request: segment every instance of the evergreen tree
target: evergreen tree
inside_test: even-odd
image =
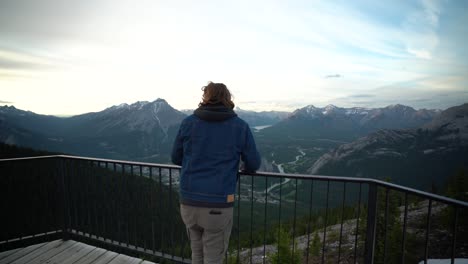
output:
[[[322,247],[322,242],[321,244],[320,238],[317,231],[316,233],[315,231],[313,239],[310,243],[309,248],[310,246],[310,252],[311,256],[316,257],[320,256],[320,251]]]
[[[397,263],[401,260],[400,258],[401,250],[400,246],[401,246],[400,242],[402,238],[402,227],[400,219],[400,212],[398,208],[399,202],[399,196],[396,192],[388,191],[388,210],[387,219],[385,222],[385,216],[386,198],[384,193],[380,193],[378,196],[377,207],[378,207],[377,216],[376,238],[375,251],[375,264],[384,263],[385,239],[385,233],[387,237],[386,247],[387,245],[387,252],[385,258],[387,263]],[[386,221],[387,226],[384,225]]]
[[[227,259],[225,259],[223,263],[228,264],[237,264],[238,262],[237,253],[235,252],[232,252],[228,253],[228,255]]]
[[[272,264],[282,264],[287,263],[296,264],[300,264],[302,259],[302,252],[297,249],[297,242],[294,246],[295,250],[293,255],[291,246],[292,242],[292,239],[290,235],[287,231],[280,227],[279,232],[279,241],[276,241],[278,245],[277,252],[269,255]]]
[[[446,196],[451,197],[458,200],[464,201],[468,201],[468,177],[464,169],[460,169],[455,175],[450,178],[449,177],[448,183],[446,189],[446,193],[445,191]]]
[[[462,168],[453,176],[449,178],[448,182],[445,189],[445,195],[452,198],[463,201],[468,201],[468,176],[464,168]],[[468,210],[458,206],[457,215],[457,227],[456,231],[457,237],[457,242],[455,251],[457,255],[465,251],[464,249],[468,247],[468,239],[465,238],[468,237]],[[441,229],[447,230],[448,234],[452,234],[452,230],[455,217],[455,206],[448,206],[441,212]]]

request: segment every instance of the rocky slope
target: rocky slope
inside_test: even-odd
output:
[[[444,210],[448,207],[442,203],[432,203],[432,223],[430,237],[429,250],[431,258],[447,258],[450,246],[450,238],[448,234],[450,232],[446,227],[442,227],[439,222]],[[413,241],[417,241],[418,246],[422,246],[425,239],[425,224],[427,220],[427,215],[428,201],[425,200],[418,203],[409,205],[407,219],[407,234],[413,235]],[[340,263],[354,263],[354,248],[356,236],[357,219],[352,219],[343,221],[341,244],[341,252]],[[252,263],[265,263],[271,263],[271,255],[275,254],[277,250],[277,244],[265,245],[265,252],[263,245],[249,249],[243,249],[239,252],[240,258],[240,263],[250,263],[250,256],[252,255]],[[306,263],[308,245],[313,239],[315,234],[317,234],[320,242],[319,256],[308,255],[309,263],[321,263],[322,244],[324,236],[324,230],[322,228],[317,230],[311,230],[311,234],[300,235],[295,238],[296,245],[295,250],[301,252],[303,263]],[[340,238],[341,224],[327,226],[327,233],[325,246],[326,258],[325,256],[326,263],[337,263],[338,252],[340,243]],[[363,258],[364,250],[364,237],[358,235],[358,261]],[[403,223],[404,213],[404,206],[398,207],[400,214],[400,222]],[[459,252],[459,256],[467,256],[468,252]],[[445,241],[449,243],[441,246],[440,241]],[[232,256],[236,256],[238,252],[231,252]],[[422,252],[419,252],[420,259],[422,259]],[[363,219],[360,219],[361,229]],[[434,243],[436,240],[440,243]]]
[[[428,189],[431,183],[443,183],[447,177],[455,174],[458,169],[466,168],[468,161],[468,103],[460,106],[450,108],[442,112],[431,122],[417,129],[397,130],[381,130],[348,144],[343,145],[321,156],[308,171],[312,174],[333,175],[340,175],[377,178],[383,179],[387,178],[396,183],[418,188]]]

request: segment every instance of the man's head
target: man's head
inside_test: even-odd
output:
[[[235,105],[233,103],[231,94],[227,87],[222,83],[217,83],[209,82],[207,86],[202,87],[202,91],[204,92],[202,97],[202,101],[199,104],[199,106],[202,106],[218,104],[222,104],[228,108],[233,109]]]

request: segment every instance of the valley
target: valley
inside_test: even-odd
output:
[[[274,123],[266,124],[259,114],[246,113],[254,116],[251,125],[257,146],[262,156],[262,170],[270,172],[376,178],[423,190],[446,190],[447,181],[459,171],[465,170],[468,163],[468,103],[442,111],[415,110],[404,106],[391,106],[379,109],[344,109],[328,106],[325,110],[309,106],[277,119]],[[99,112],[61,119],[40,115],[10,107],[0,107],[0,140],[6,146],[17,145],[75,155],[146,162],[169,163],[170,150],[180,123],[186,115],[173,108],[165,100],[159,99],[152,102],[138,102],[134,104],[114,106]],[[345,250],[349,256],[352,245],[349,238],[357,231],[352,229],[359,211],[365,211],[368,187],[360,184],[291,178],[286,175],[269,177],[241,175],[239,179],[239,192],[236,198],[239,230],[241,248],[240,257],[244,259],[250,257],[249,244],[253,246],[253,259],[261,261],[263,229],[252,229],[263,224],[275,231],[279,226],[292,231],[297,223],[298,249],[307,248],[306,238],[309,234],[323,238],[321,227],[326,224],[330,234],[329,252],[336,250],[337,223],[344,216]],[[127,166],[123,168],[117,164],[115,169],[119,175],[126,174],[140,175],[154,179],[156,184],[178,190],[180,176],[178,170],[161,169],[161,174],[144,166],[138,169]],[[275,232],[269,232],[266,242],[267,252],[275,251]],[[315,227],[309,233],[307,228],[310,213]],[[401,194],[396,198],[396,204],[401,207],[403,199]],[[254,231],[255,242],[250,242],[249,229]],[[418,199],[412,198],[411,203],[422,203]],[[330,219],[324,223],[324,214]],[[244,113],[238,112],[241,118]]]
[[[426,190],[432,184],[441,185],[446,177],[464,164],[466,155],[464,131],[463,123],[451,128],[446,125],[466,119],[466,105],[444,111],[422,109],[418,110],[402,105],[392,105],[381,108],[343,108],[331,105],[321,108],[310,105],[298,109],[291,113],[283,112],[255,112],[236,108],[237,114],[251,125],[262,160],[262,171],[272,172],[367,177],[386,179],[409,186]],[[163,99],[158,99],[152,102],[144,101],[131,104],[122,104],[110,107],[102,111],[64,118],[40,115],[8,106],[0,107],[0,142],[37,149],[92,157],[162,163],[170,163],[170,152],[180,122],[194,110],[177,111]],[[266,187],[271,198],[268,203],[274,203],[281,187],[286,196],[295,185],[289,180],[284,178],[283,182],[257,183],[252,191],[249,183],[242,183],[243,189],[254,193],[255,199],[260,201]],[[408,167],[405,162],[421,165],[426,157],[439,160],[437,166],[447,171],[446,175],[435,175],[425,179],[419,171]],[[410,180],[401,180],[401,170],[405,170],[412,175]],[[419,150],[406,153],[401,147],[411,146]],[[246,195],[242,193],[240,199],[245,200]],[[376,162],[375,158],[384,158]],[[163,176],[165,182],[169,181]],[[174,186],[178,184],[175,179]]]

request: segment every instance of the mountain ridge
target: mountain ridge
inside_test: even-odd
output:
[[[139,101],[129,104],[125,103],[111,106],[99,112],[93,112],[67,117],[59,117],[36,114],[30,111],[24,111],[13,106],[6,106],[0,107],[0,119],[3,127],[9,127],[0,133],[0,140],[30,147],[38,147],[42,149],[87,155],[114,158],[163,162],[169,161],[168,155],[179,124],[186,115],[181,111],[176,110],[164,99],[158,98],[153,101]],[[271,129],[291,120],[297,120],[299,126],[287,129],[285,139],[302,137],[294,135],[299,131],[304,131],[310,134],[317,134],[313,126],[325,124],[323,134],[330,136],[337,132],[343,133],[339,129],[335,129],[333,125],[341,128],[346,134],[348,127],[355,128],[349,116],[367,116],[369,111],[384,111],[370,108],[343,108],[331,104],[321,108],[315,107],[311,105],[298,109],[292,113],[273,111],[256,112],[239,108],[235,109],[239,116],[249,122],[251,126],[271,126],[255,133],[262,145],[262,139]],[[304,127],[303,120],[299,114],[305,109],[331,119],[335,118],[336,124],[331,123],[327,120]],[[349,131],[350,137],[343,138],[336,134],[337,141],[332,146],[346,142],[367,131]],[[411,107],[397,105],[386,107],[393,109],[412,109]],[[147,157],[158,157],[152,160]]]
[[[408,129],[383,129],[356,140],[350,143],[339,146],[323,155],[306,171],[311,174],[330,175],[342,175],[358,177],[367,177],[384,179],[389,178],[399,184],[428,189],[430,182],[441,183],[458,169],[465,169],[468,162],[468,104],[450,108],[442,112],[430,122],[418,128]],[[422,187],[420,183],[425,183]]]
[[[185,115],[172,107],[163,99],[159,98],[151,102],[141,101],[129,105],[125,104],[110,107],[98,112],[94,112],[63,118],[41,115],[17,109],[13,107],[0,107],[0,119],[2,126],[9,129],[3,129],[0,133],[0,141],[24,146],[83,155],[121,159],[167,162],[170,149],[178,127]]]

